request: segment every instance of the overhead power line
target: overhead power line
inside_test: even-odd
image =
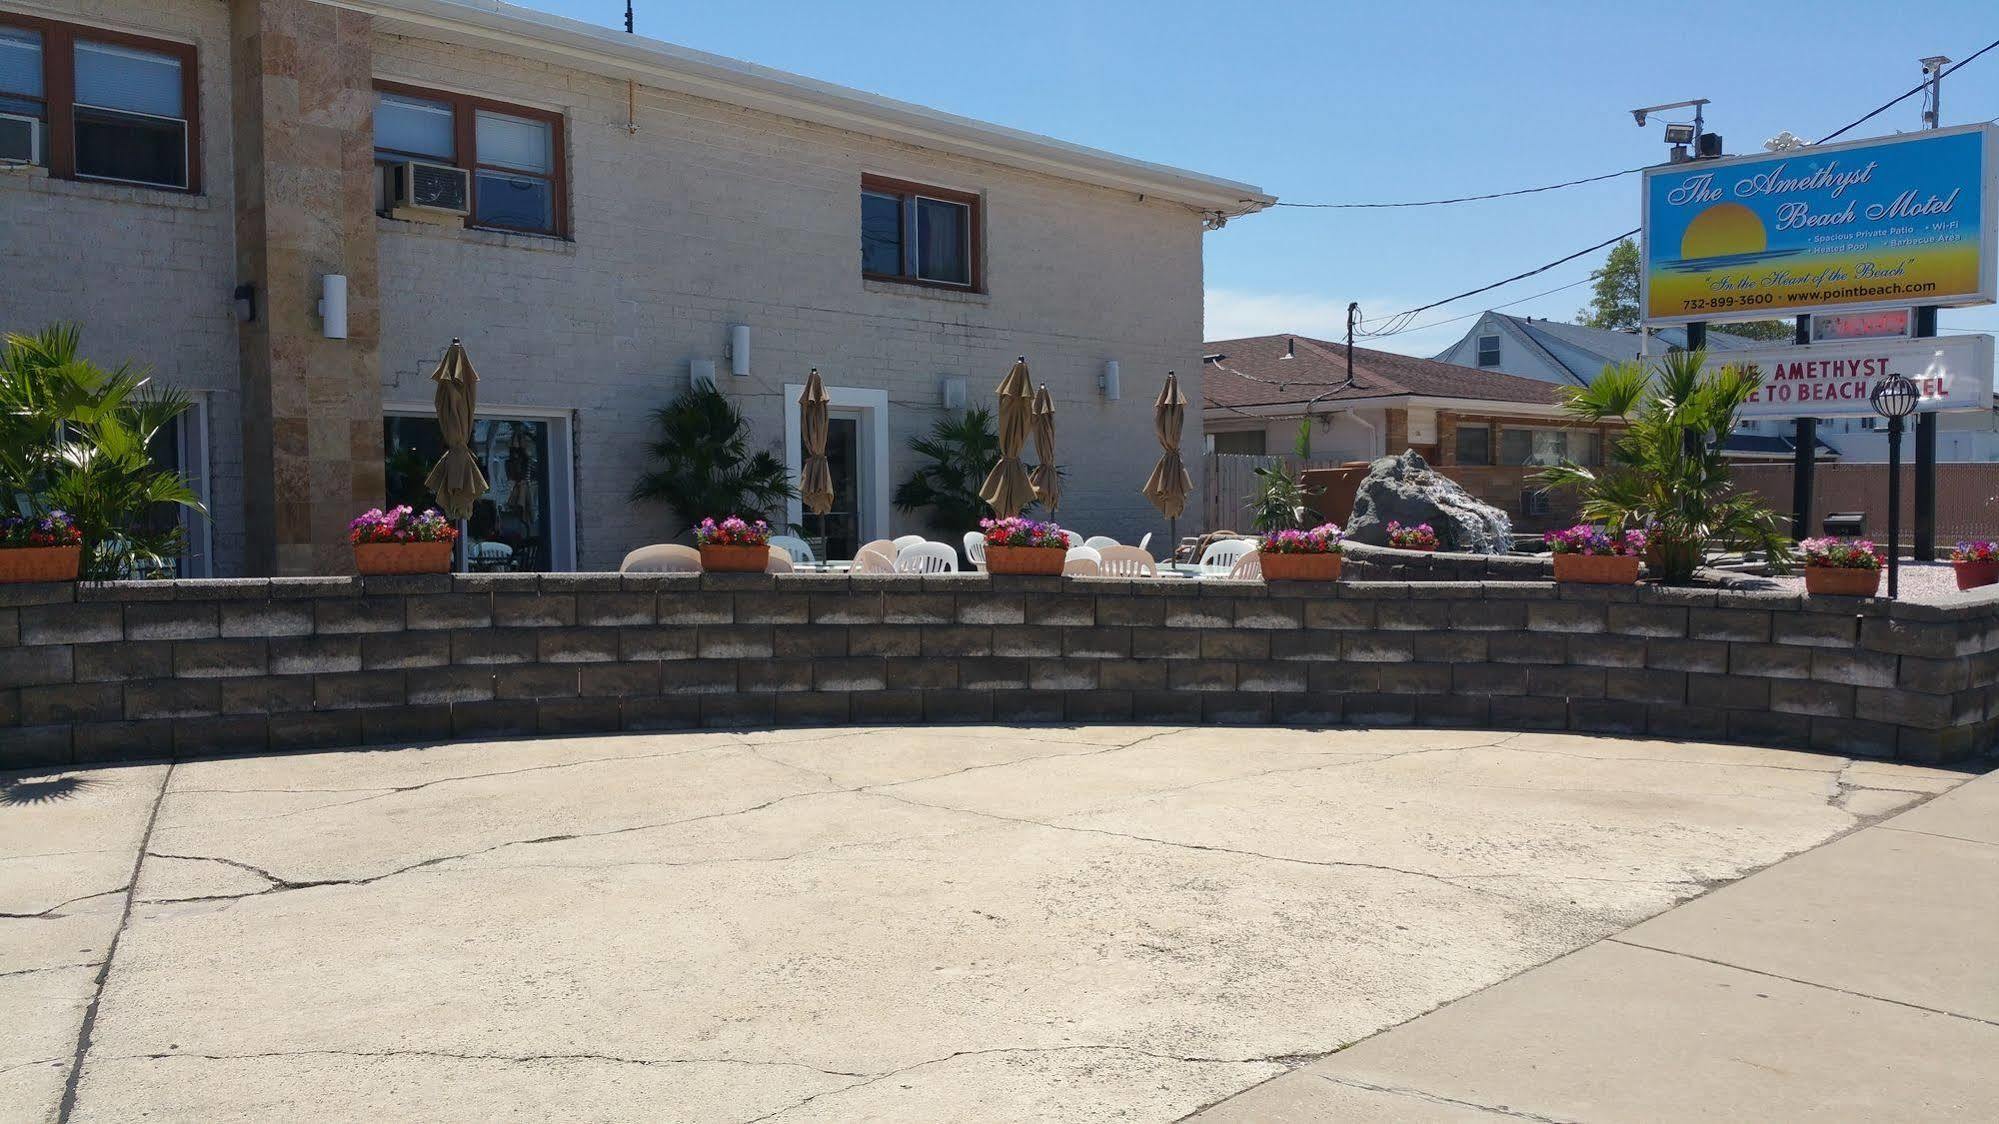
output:
[[[1613,179],[1641,171],[1643,167],[1638,167],[1546,185],[1498,192],[1424,201],[1385,202],[1311,203],[1280,201],[1275,206],[1305,209],[1381,209],[1427,207],[1505,198],[1544,192]]]
[[[1395,314],[1382,321],[1382,327],[1372,330],[1359,330],[1356,334],[1371,338],[1381,338],[1410,331],[1413,318],[1422,312],[1534,276],[1639,233],[1639,228],[1634,228],[1552,261],[1492,283],[1475,288]],[[1813,143],[1824,144],[1848,132],[1925,89],[1930,84],[1926,80]],[[1999,40],[1995,40],[1942,72],[1937,78],[1946,77],[1999,46]]]

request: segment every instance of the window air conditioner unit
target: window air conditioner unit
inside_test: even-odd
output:
[[[396,210],[406,209],[433,214],[464,216],[469,213],[469,173],[461,168],[417,161],[407,161],[393,167],[390,200]]]
[[[0,167],[17,166],[34,166],[40,164],[40,122],[36,118],[11,114],[0,114]]]

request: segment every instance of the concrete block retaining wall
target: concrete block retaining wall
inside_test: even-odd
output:
[[[288,579],[0,586],[0,767],[534,735],[786,724],[1143,721],[1194,723],[1470,726],[1724,740],[1933,762],[1988,751],[1999,729],[1999,593],[1941,606],[1719,590],[1561,586],[1546,581],[1237,583],[949,576],[557,574]]]

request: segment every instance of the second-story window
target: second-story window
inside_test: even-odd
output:
[[[407,160],[460,168],[466,173],[466,224],[479,227],[552,235],[563,235],[565,185],[561,161],[561,118],[556,114],[469,97],[382,83],[378,85],[375,119],[376,163],[391,175]]]
[[[977,195],[873,176],[863,176],[861,198],[861,266],[864,277],[975,290],[981,285],[979,213],[980,201]]]
[[[1479,336],[1477,342],[1477,364],[1482,368],[1499,366],[1501,360],[1500,339],[1497,335]]]
[[[57,177],[108,181],[184,191],[198,190],[195,51],[192,46],[0,12],[0,113],[19,129],[23,120],[31,123],[9,136],[8,159],[24,158],[10,147],[29,131],[33,133],[32,158]]]

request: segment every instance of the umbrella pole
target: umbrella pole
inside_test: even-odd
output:
[[[1177,560],[1178,540],[1177,529],[1177,516],[1169,517],[1169,542],[1168,547],[1169,553],[1168,557],[1169,565],[1176,569],[1178,565]]]

